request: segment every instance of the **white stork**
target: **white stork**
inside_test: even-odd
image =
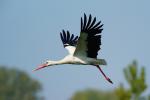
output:
[[[96,18],[95,16],[93,20],[91,15],[90,13],[88,20],[87,17],[84,13],[84,18],[83,20],[81,16],[81,30],[79,39],[78,36],[74,36],[74,35],[69,33],[69,31],[64,31],[63,29],[61,33],[60,31],[60,35],[64,48],[66,48],[68,50],[69,54],[62,59],[58,61],[54,61],[48,60],[43,64],[39,66],[39,67],[35,69],[35,71],[43,68],[55,65],[66,64],[72,64],[87,65],[91,65],[96,66],[108,82],[113,83],[110,79],[110,78],[107,77],[102,70],[99,65],[106,65],[106,61],[103,59],[97,59],[98,51],[100,50],[101,40],[101,33],[103,29],[102,28],[103,24],[101,24],[101,21],[100,21],[96,23]]]

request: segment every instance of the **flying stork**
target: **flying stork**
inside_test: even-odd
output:
[[[100,49],[101,41],[101,33],[103,29],[102,26],[104,25],[100,23],[102,21],[96,22],[96,17],[92,18],[91,13],[87,19],[86,13],[85,15],[84,13],[84,18],[81,17],[81,26],[80,37],[76,36],[73,35],[75,34],[71,34],[69,33],[71,32],[62,30],[62,32],[60,32],[60,35],[64,48],[67,49],[69,54],[62,59],[58,61],[54,61],[48,60],[43,64],[39,66],[39,67],[35,69],[35,71],[43,68],[55,65],[66,64],[70,64],[85,65],[89,65],[96,66],[108,82],[113,83],[105,74],[102,70],[100,66],[98,65],[106,65],[106,63],[105,59],[99,59],[97,58],[98,52],[101,48]]]

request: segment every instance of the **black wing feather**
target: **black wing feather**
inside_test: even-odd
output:
[[[91,25],[88,26],[90,27],[86,27],[89,29],[94,25],[96,21],[96,17],[94,17],[94,19],[91,24]]]
[[[68,30],[67,33],[67,40],[70,40],[70,34]]]
[[[70,40],[68,41],[72,41],[74,37],[74,35],[72,33]]]
[[[64,43],[65,42],[67,41],[67,37],[65,31],[63,29],[62,33],[63,32]]]
[[[76,46],[78,40],[78,36],[74,37],[73,33],[71,36],[69,31],[65,32],[66,31],[62,30],[62,34],[60,31],[60,35],[63,45],[65,46],[63,47],[70,46]]]
[[[90,14],[87,25],[88,27],[90,25],[92,17],[91,14]]]
[[[81,16],[81,31],[82,29],[83,25],[83,21]]]
[[[87,19],[86,15],[84,13],[84,20],[83,29],[86,27]]]
[[[101,21],[99,22],[94,26],[92,28],[100,27],[98,26],[101,22]]]
[[[97,58],[98,52],[100,50],[101,40],[101,36],[100,32],[101,33],[103,29],[102,30],[103,23],[102,25],[100,20],[98,23],[94,23],[96,22],[96,18],[95,16],[92,22],[92,17],[93,16],[89,15],[88,23],[87,20],[87,18],[85,14],[84,15],[84,19],[83,21],[81,17],[81,32],[88,34],[87,37],[87,49],[86,53],[87,51],[87,56],[93,58]]]

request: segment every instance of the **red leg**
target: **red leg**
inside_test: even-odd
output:
[[[108,78],[102,70],[99,65],[95,65],[99,70],[105,78],[106,80],[112,84],[114,83],[109,79],[111,78]]]

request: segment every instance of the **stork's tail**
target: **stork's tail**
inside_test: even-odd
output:
[[[97,59],[99,65],[107,65],[107,61],[106,63],[105,59]]]

